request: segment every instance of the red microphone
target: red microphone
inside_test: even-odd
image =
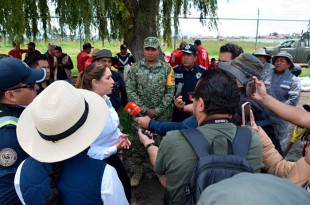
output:
[[[125,107],[126,112],[132,116],[135,117],[143,117],[143,115],[141,113],[141,109],[138,105],[133,102],[128,102],[126,106]]]

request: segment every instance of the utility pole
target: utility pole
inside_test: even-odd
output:
[[[259,10],[258,8],[258,13],[257,22],[256,35],[255,48],[254,50],[258,49],[257,48],[257,44],[258,34],[259,20]]]

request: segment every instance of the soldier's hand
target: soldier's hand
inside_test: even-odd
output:
[[[149,116],[144,116],[146,117],[139,117],[135,118],[135,120],[139,125],[141,127],[144,129],[148,129],[149,127],[150,120],[151,120]]]
[[[155,111],[155,109],[148,109],[145,114],[146,115],[150,117],[152,119],[157,117],[157,115]]]

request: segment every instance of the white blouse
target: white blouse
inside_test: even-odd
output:
[[[106,123],[102,131],[96,140],[90,145],[90,149],[88,151],[87,155],[92,158],[101,160],[107,158],[112,155],[117,153],[117,150],[116,145],[120,136],[122,133],[119,128],[119,118],[117,113],[112,105],[111,101],[110,101],[108,96],[104,95],[103,98],[106,102],[109,108],[108,118]]]

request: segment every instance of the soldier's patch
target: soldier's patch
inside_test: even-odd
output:
[[[172,68],[168,76],[167,77],[166,81],[166,85],[171,86],[175,86],[175,84],[174,71]]]
[[[1,150],[0,151],[0,165],[6,167],[12,166],[17,160],[17,155],[16,151],[10,148],[5,148]]]
[[[200,73],[196,73],[196,78],[199,79],[201,79],[199,78],[203,75]]]

